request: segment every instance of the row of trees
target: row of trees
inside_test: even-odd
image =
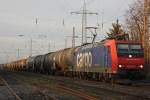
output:
[[[117,36],[119,34],[128,34],[130,38],[130,40],[142,41],[140,40],[142,40],[142,36],[144,29],[144,13],[143,9],[144,11],[143,3],[144,5],[144,0],[137,0],[131,5],[130,6],[130,7],[126,13],[126,19],[124,25],[120,25],[118,22],[117,20],[117,22],[112,24],[112,27],[107,34],[108,34],[108,38],[106,39],[116,39],[115,36]],[[148,51],[144,54],[146,54],[146,61],[149,61],[145,63],[147,63],[147,65],[145,67],[145,72],[148,74],[146,75],[148,79],[149,77],[150,79],[150,66],[149,68],[150,60],[150,53],[149,53],[150,51]],[[150,9],[149,7],[149,11],[150,13]],[[150,50],[149,47],[148,50]]]
[[[112,27],[107,34],[108,35],[108,39],[114,39],[116,35],[121,34],[129,34],[130,39],[133,40],[137,40],[141,41],[141,35],[143,31],[143,14],[144,16],[143,9],[143,0],[136,0],[131,6],[130,4],[130,8],[129,8],[126,13],[126,17],[125,24],[123,25],[119,24],[118,19],[116,23],[112,23]]]

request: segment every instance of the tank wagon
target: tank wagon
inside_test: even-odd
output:
[[[141,43],[137,42],[122,40],[123,41],[115,40],[107,40],[100,43],[87,44],[82,46],[80,46],[73,48],[69,48],[61,50],[55,52],[51,52],[47,54],[43,55],[39,55],[34,57],[29,57],[29,58],[14,62],[7,64],[4,65],[5,70],[6,69],[19,71],[21,70],[25,70],[44,73],[49,74],[56,74],[61,73],[61,75],[77,76],[81,78],[92,78],[96,79],[109,78],[112,76],[127,76],[132,74],[135,75],[140,75],[140,74],[143,70],[145,64],[144,57],[144,52]]]
[[[5,64],[3,64],[3,68],[4,70],[13,71],[26,71],[28,68],[27,63],[28,65],[27,60],[28,59],[23,59],[9,63]]]

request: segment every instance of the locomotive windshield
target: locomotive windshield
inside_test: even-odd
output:
[[[134,57],[143,57],[144,55],[144,53],[141,45],[139,44],[117,44],[118,57],[119,56],[127,56],[132,55]]]

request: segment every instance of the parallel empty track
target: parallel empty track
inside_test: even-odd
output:
[[[91,84],[91,88],[92,87],[98,89],[107,93],[107,92],[112,93],[114,93],[120,95],[124,95],[129,96],[140,99],[141,100],[150,100],[150,96],[147,95],[149,94],[142,94],[144,93],[139,94],[135,91],[131,92],[127,91],[129,89],[121,88],[122,87],[118,88],[113,87],[115,88],[110,88],[106,86],[108,85],[104,85],[106,84],[100,82],[94,81],[83,80],[83,83],[73,82],[71,84],[83,86],[83,87],[86,86],[84,87],[89,86],[90,86],[90,84]],[[70,92],[71,94],[72,90],[70,89],[69,89],[64,85],[62,84],[65,84],[63,77],[59,78],[56,79],[55,77],[55,81],[56,80],[60,83],[61,83],[59,87],[60,88]],[[86,100],[97,100],[95,97],[92,99],[90,99],[91,95],[90,97],[89,95],[89,99],[88,98],[88,96],[85,95],[85,97],[87,97],[87,99],[85,98]],[[75,92],[77,91],[72,91],[75,93],[80,94],[80,93]],[[81,91],[81,94],[83,97],[84,93],[83,95]],[[111,85],[113,86],[113,84],[108,84]],[[91,83],[89,84],[86,84],[87,83]],[[139,89],[141,88],[136,88]],[[115,84],[114,85],[115,87]]]
[[[9,85],[6,81],[1,75],[0,78],[1,84],[2,84],[7,87],[7,88],[9,92],[9,94],[13,95],[14,96],[16,100],[21,100],[21,99],[15,92]]]
[[[63,84],[59,84],[58,86],[57,84],[57,88],[60,90],[73,95],[76,96],[77,96],[85,100],[100,100],[97,98],[84,93],[77,90],[72,89],[68,87]]]

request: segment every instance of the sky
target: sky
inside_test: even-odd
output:
[[[31,41],[32,38],[33,55],[43,54],[52,51],[54,51],[65,48],[65,41],[67,41],[67,47],[71,47],[71,41],[72,29],[74,25],[77,36],[81,37],[81,15],[71,14],[71,12],[77,11],[81,11],[83,4],[83,0],[0,0],[0,56],[0,63],[10,62],[15,60],[24,58],[29,56],[30,53]],[[91,12],[97,12],[99,15],[87,15],[87,26],[95,26],[99,25],[97,32],[98,35],[96,39],[98,41],[102,40],[106,36],[106,32],[111,28],[111,24],[118,19],[121,24],[123,24],[125,19],[125,12],[129,7],[135,0],[86,0],[87,9]],[[80,45],[82,39],[78,38],[76,41],[76,45]],[[91,36],[90,32],[86,33]],[[88,43],[92,40],[88,39]],[[37,18],[37,24],[35,23]],[[103,28],[101,27],[103,22]],[[22,34],[24,36],[18,36]]]

